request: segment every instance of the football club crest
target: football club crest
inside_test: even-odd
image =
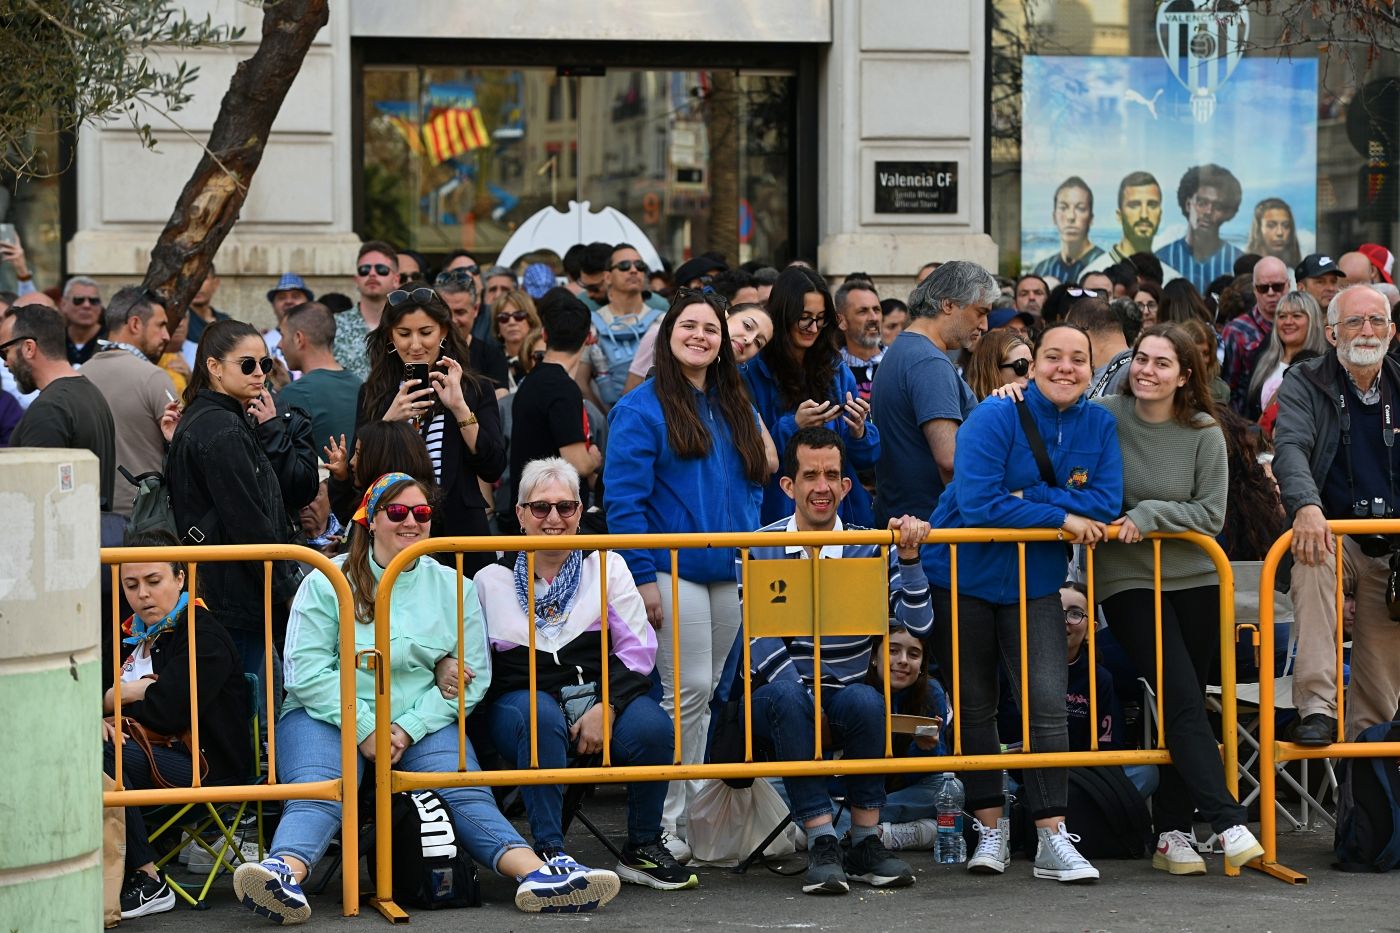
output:
[[[1190,94],[1192,113],[1198,123],[1208,122],[1215,112],[1216,92],[1229,78],[1241,60],[1249,29],[1249,14],[1243,4],[1230,0],[1164,0],[1157,9],[1156,21],[1159,46],[1169,69]]]

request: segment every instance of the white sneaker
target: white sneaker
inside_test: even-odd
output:
[[[1229,828],[1219,834],[1226,860],[1233,867],[1242,867],[1250,861],[1265,854],[1262,846],[1246,826],[1239,824]]]
[[[936,839],[937,823],[931,819],[920,819],[907,822],[882,822],[877,825],[877,832],[886,848],[890,850],[932,850]]]
[[[995,874],[1004,873],[1010,860],[1009,839],[1009,820],[1005,818],[998,818],[996,827],[986,826],[974,817],[973,824],[979,835],[979,840],[976,850],[967,863],[967,870],[972,873]]]
[[[1174,875],[1200,875],[1206,873],[1206,865],[1204,860],[1196,849],[1192,839],[1185,833],[1178,831],[1168,831],[1160,834],[1152,862],[1154,868],[1167,871]]]
[[[1046,827],[1037,827],[1038,845],[1033,872],[1034,877],[1050,879],[1068,883],[1095,881],[1099,879],[1099,872],[1077,850],[1074,845],[1081,838],[1068,832],[1063,821],[1053,830]]]
[[[225,841],[221,838],[206,841],[214,851],[212,854],[194,842],[189,843],[181,853],[181,857],[192,874],[206,874],[213,868],[215,856],[225,845]],[[226,867],[232,869],[239,864],[259,862],[261,858],[256,841],[241,841],[236,850],[231,846],[224,850],[222,859]]]
[[[668,830],[663,829],[660,839],[662,844],[681,865],[687,865],[692,857],[692,851],[687,842]]]

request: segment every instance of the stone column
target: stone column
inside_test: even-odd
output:
[[[98,461],[88,450],[16,449],[0,451],[0,511],[4,525],[4,554],[0,561],[0,761],[0,927],[6,930],[92,930],[102,928],[100,683]]]

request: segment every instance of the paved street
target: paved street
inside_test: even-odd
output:
[[[1014,860],[1007,877],[977,877],[932,863],[932,853],[912,853],[909,859],[919,873],[915,887],[881,893],[857,884],[846,898],[818,898],[801,895],[798,881],[757,868],[740,878],[723,869],[701,869],[701,888],[672,894],[628,885],[606,909],[593,915],[537,916],[519,914],[511,904],[513,885],[494,877],[482,877],[487,907],[472,911],[412,912],[412,929],[501,931],[556,929],[582,924],[611,931],[792,930],[926,931],[932,929],[1004,931],[1198,931],[1202,930],[1361,931],[1400,929],[1395,876],[1345,874],[1329,869],[1331,830],[1281,836],[1280,851],[1283,862],[1311,876],[1308,884],[1294,887],[1248,870],[1236,880],[1223,877],[1221,858],[1208,857],[1209,876],[1177,879],[1152,869],[1148,860],[1097,863],[1104,877],[1097,885],[1072,887],[1032,878],[1027,860]],[[199,933],[255,929],[262,922],[234,907],[230,884],[221,878],[211,911],[196,915],[184,909],[122,925],[132,930],[198,929]],[[314,915],[305,930],[375,929],[387,926],[367,904],[358,919],[341,918],[336,897],[329,893],[313,900]],[[604,788],[588,807],[604,829],[620,834],[624,817],[621,790]],[[601,846],[577,826],[570,834],[573,852],[585,864],[608,865]]]

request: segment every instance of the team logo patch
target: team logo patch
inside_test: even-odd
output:
[[[1079,489],[1083,488],[1087,485],[1089,477],[1088,469],[1085,467],[1072,467],[1066,485],[1068,488]]]

